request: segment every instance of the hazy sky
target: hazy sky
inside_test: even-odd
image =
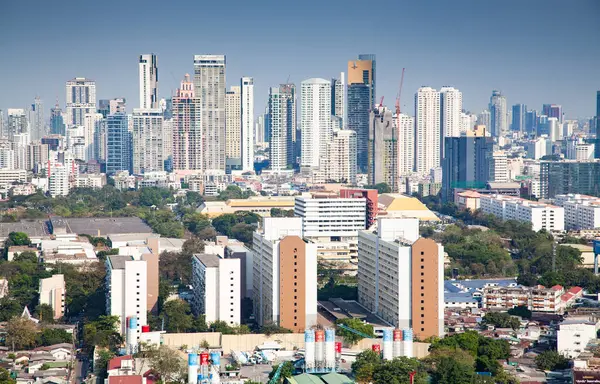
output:
[[[347,61],[362,53],[377,54],[377,97],[385,96],[385,103],[392,106],[397,93],[402,67],[406,67],[402,104],[412,115],[415,90],[423,85],[439,88],[445,85],[457,87],[463,92],[464,108],[477,113],[486,107],[493,88],[506,93],[508,104],[525,103],[530,108],[541,109],[541,103],[560,103],[568,117],[592,116],[595,112],[595,95],[600,86],[600,0],[506,0],[368,1],[346,0],[254,1],[200,0],[143,1],[1,0],[0,5],[0,109],[25,107],[37,94],[43,99],[47,110],[58,100],[65,107],[65,81],[76,76],[96,79],[98,98],[127,97],[129,111],[138,106],[138,54],[155,52],[159,57],[159,97],[168,97],[178,86],[185,73],[193,73],[193,54],[226,54],[228,85],[237,85],[241,76],[254,76],[256,114],[265,106],[269,87],[289,80],[297,83],[311,77],[331,78],[346,70]]]

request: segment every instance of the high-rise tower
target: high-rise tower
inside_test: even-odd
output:
[[[241,93],[241,147],[242,169],[244,171],[254,171],[254,82],[252,77],[242,77],[240,81]]]
[[[225,104],[226,126],[226,161],[228,167],[237,167],[240,165],[241,153],[241,90],[240,86],[231,86],[229,90],[226,93]]]
[[[155,54],[144,54],[139,56],[139,84],[140,108],[145,109],[151,108],[155,109],[159,107],[158,102],[158,95],[157,91],[158,77],[157,58]]]
[[[441,129],[440,133],[443,141],[443,137],[459,137],[460,135],[462,120],[461,121],[462,105],[462,94],[459,90],[452,87],[442,87],[440,90],[440,123]],[[440,144],[441,152],[441,158],[444,158],[444,146]]]
[[[512,123],[511,130],[514,131],[524,133],[526,132],[526,121],[527,107],[523,104],[516,104],[512,106]]]
[[[327,149],[327,145],[331,140],[332,135],[331,112],[331,84],[328,80],[317,78],[304,80],[301,85],[301,166],[306,167],[319,167],[321,158],[326,156]]]
[[[194,90],[196,97],[200,98],[201,106],[202,145],[203,165],[205,170],[220,170],[225,171],[226,165],[226,138],[225,115],[226,73],[226,59],[224,55],[194,55]]]
[[[281,84],[280,87],[270,87],[267,111],[265,115],[265,139],[269,140],[270,162],[270,168],[274,171],[281,171],[292,168],[296,161],[296,137],[297,132],[296,125],[296,88],[294,84]]]
[[[440,126],[440,95],[438,91],[429,87],[421,87],[415,95],[415,171],[421,174],[428,174],[432,168],[440,166],[441,143]]]
[[[499,91],[493,89],[492,94],[490,99],[489,108],[491,118],[490,125],[490,130],[492,137],[498,137],[507,132],[508,128],[508,119],[506,99],[504,95]]]
[[[172,104],[173,158],[173,168],[176,170],[203,170],[203,154],[201,116],[201,99],[195,96],[194,85],[190,80],[190,76],[187,73],[176,94],[172,99]]]
[[[368,158],[367,151],[369,132],[369,112],[375,105],[376,101],[375,66],[375,55],[359,55],[359,59],[349,61],[347,70],[348,76],[346,97],[347,101],[346,122],[348,129],[354,130],[357,135],[357,163],[358,171],[366,174],[368,166]]]
[[[68,126],[82,126],[84,123],[84,116],[87,114],[96,112],[96,85],[94,80],[78,77],[66,82],[66,116],[63,122]]]

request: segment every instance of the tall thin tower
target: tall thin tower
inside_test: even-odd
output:
[[[154,109],[158,108],[158,98],[157,89],[158,79],[157,56],[154,54],[142,54],[139,58],[139,83],[140,109]]]
[[[321,158],[326,156],[327,148],[327,144],[331,141],[332,135],[331,112],[331,84],[328,80],[317,78],[304,80],[301,85],[301,166],[306,167],[319,167]]]
[[[441,141],[440,128],[440,96],[438,91],[429,87],[421,87],[415,95],[415,140],[416,144],[415,149],[415,171],[421,174],[427,174],[432,168],[440,166]]]
[[[201,113],[203,165],[205,170],[218,170],[225,171],[226,165],[226,145],[225,108],[226,78],[225,74],[226,68],[226,59],[224,55],[194,55],[194,91],[196,96],[200,99],[201,105]]]
[[[78,77],[66,82],[66,116],[63,122],[68,126],[83,126],[85,114],[96,113],[96,85],[94,80]]]
[[[491,135],[494,137],[498,137],[507,132],[508,128],[508,119],[506,99],[504,95],[499,91],[493,89],[490,101],[489,107],[491,118],[490,124],[491,126]]]
[[[242,169],[244,171],[254,171],[254,82],[252,77],[242,77],[240,82],[241,92],[241,147]]]

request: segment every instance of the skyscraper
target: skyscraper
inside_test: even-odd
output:
[[[355,184],[357,171],[356,166],[356,132],[349,130],[334,130],[332,140],[328,145],[327,160],[324,165],[325,168],[326,180],[343,183]]]
[[[392,111],[381,105],[371,111],[370,116],[370,120],[368,150],[368,183],[372,185],[381,183],[385,183],[391,188],[392,192],[398,192],[398,130],[394,123]]]
[[[376,103],[376,58],[375,54],[358,54],[358,61],[350,61],[348,64],[348,84],[359,83],[363,83],[369,86],[370,92],[370,108],[374,107]]]
[[[158,77],[157,58],[155,54],[144,54],[139,56],[139,86],[140,108],[145,109],[155,109],[159,107],[157,89]]]
[[[241,147],[242,169],[244,171],[254,171],[254,86],[253,77],[242,77],[240,81],[241,85]]]
[[[10,107],[7,111],[7,131],[9,140],[12,142],[15,135],[25,134],[29,133],[28,125],[27,116],[24,109],[10,109]]]
[[[226,126],[226,159],[228,167],[239,167],[241,158],[241,86],[231,86],[229,90],[226,93],[225,104]]]
[[[528,134],[533,135],[537,134],[538,126],[538,122],[539,118],[537,110],[530,110],[526,112],[525,125],[525,130]]]
[[[96,151],[95,141],[97,137],[96,133],[99,129],[99,125],[101,120],[103,119],[102,114],[98,113],[92,113],[84,116],[84,127],[83,131],[84,145],[84,157],[86,161],[90,160],[95,159]]]
[[[347,123],[348,129],[355,131],[357,136],[357,165],[359,173],[366,173],[368,166],[368,152],[369,112],[371,108],[370,91],[369,86],[363,83],[357,83],[355,84],[349,84],[347,90]]]
[[[295,155],[296,119],[295,88],[295,84],[283,84],[278,87],[271,87],[269,93],[268,110],[265,116],[265,134],[269,140],[270,162],[270,169],[274,171],[281,171],[292,168],[295,162]]]
[[[56,103],[54,108],[51,109],[50,124],[50,133],[52,134],[65,135],[65,125],[63,119],[63,114],[61,109],[58,103]]]
[[[425,175],[429,173],[431,169],[440,166],[441,143],[440,128],[440,93],[431,87],[421,87],[415,95],[415,133],[416,137],[415,160],[415,172]]]
[[[187,73],[176,94],[172,99],[172,111],[173,115],[172,119],[173,141],[173,168],[176,170],[204,170],[203,165],[203,156],[201,114],[201,99],[195,96],[194,86],[190,81],[190,77]]]
[[[200,98],[201,106],[202,146],[203,166],[205,170],[220,170],[225,171],[226,165],[225,157],[226,139],[225,135],[226,129],[225,125],[226,59],[224,55],[194,55],[194,90],[196,97]]]
[[[395,115],[395,123],[398,127],[398,176],[406,176],[410,174],[414,171],[415,163],[414,159],[415,151],[415,134],[414,117],[401,113],[399,117]]]
[[[507,116],[507,108],[506,99],[499,90],[493,90],[492,95],[490,99],[489,108],[491,117],[490,126],[491,124],[490,130],[492,137],[498,137],[507,132],[508,128]]]
[[[491,173],[493,150],[493,138],[487,137],[482,133],[477,136],[472,132],[467,132],[467,136],[447,138],[444,139],[445,151],[446,155],[443,160],[442,187],[442,192],[441,196],[444,201],[453,201],[454,188],[484,188],[486,182],[490,181]]]
[[[280,84],[280,92],[283,98],[285,117],[286,138],[287,152],[287,160],[288,167],[294,167],[296,166],[301,155],[301,136],[300,131],[297,126],[297,111],[296,88],[295,84]]]
[[[462,94],[459,90],[452,87],[442,87],[440,91],[440,125],[441,129],[440,134],[443,140],[444,137],[456,137],[460,136],[462,121],[461,117],[462,109]],[[442,151],[441,158],[443,158],[443,146],[440,146]]]
[[[66,117],[64,121],[67,126],[82,126],[84,122],[84,116],[87,114],[96,112],[96,88],[95,81],[85,78],[80,78],[78,77],[66,82]]]
[[[542,114],[548,116],[548,118],[553,118],[551,117],[557,118],[558,121],[561,125],[563,121],[562,105],[550,104],[543,104],[542,110]]]
[[[331,84],[328,80],[317,78],[304,80],[301,84],[301,166],[306,167],[319,167],[321,158],[326,156],[327,144],[331,139],[332,135],[331,112]]]
[[[342,127],[345,127],[344,121],[345,115],[346,96],[345,93],[345,73],[341,71],[339,80],[335,78],[331,80],[331,98],[332,96],[331,105],[332,109],[330,114],[342,120]]]
[[[43,101],[38,97],[36,97],[33,103],[29,112],[30,136],[30,140],[35,141],[39,140],[46,134],[45,127],[44,114]]]
[[[161,108],[141,108],[133,110],[132,118],[133,162],[133,172],[136,174],[142,174],[148,172],[164,170],[163,127],[163,114]]]
[[[526,132],[526,119],[527,109],[524,104],[516,104],[512,106],[512,124],[511,128],[513,132],[514,131],[524,133]]]
[[[126,170],[133,173],[131,139],[131,134],[129,130],[129,117],[123,113],[116,114],[107,116],[106,122],[107,132],[107,145],[106,174],[113,174],[119,171]]]
[[[489,110],[483,110],[477,117],[477,125],[484,125],[487,129],[488,133],[491,128],[491,115]]]

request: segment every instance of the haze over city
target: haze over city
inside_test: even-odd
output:
[[[506,95],[509,105],[520,103],[539,109],[543,103],[561,104],[567,118],[588,117],[595,114],[594,95],[600,84],[600,26],[597,22],[600,6],[597,1],[506,1],[500,4],[478,1],[426,1],[422,2],[382,1],[367,3],[356,1],[247,2],[241,1],[180,1],[176,2],[108,1],[99,4],[67,0],[56,2],[3,1],[0,48],[3,53],[0,65],[0,109],[22,108],[38,95],[49,109],[57,100],[64,105],[64,82],[74,77],[86,77],[96,80],[98,99],[125,97],[132,108],[137,98],[137,59],[139,54],[153,52],[159,57],[159,98],[167,98],[175,91],[184,74],[193,72],[193,55],[210,53],[227,55],[227,83],[234,86],[241,76],[254,76],[255,82],[256,114],[266,105],[268,88],[287,81],[298,83],[310,77],[331,78],[346,70],[346,62],[360,53],[372,53],[377,55],[377,97],[385,96],[386,104],[394,104],[402,68],[406,68],[402,105],[404,110],[412,111],[414,92],[423,85],[439,88],[446,85],[457,87],[464,93],[464,109],[477,113],[486,108],[492,89],[499,89]]]

